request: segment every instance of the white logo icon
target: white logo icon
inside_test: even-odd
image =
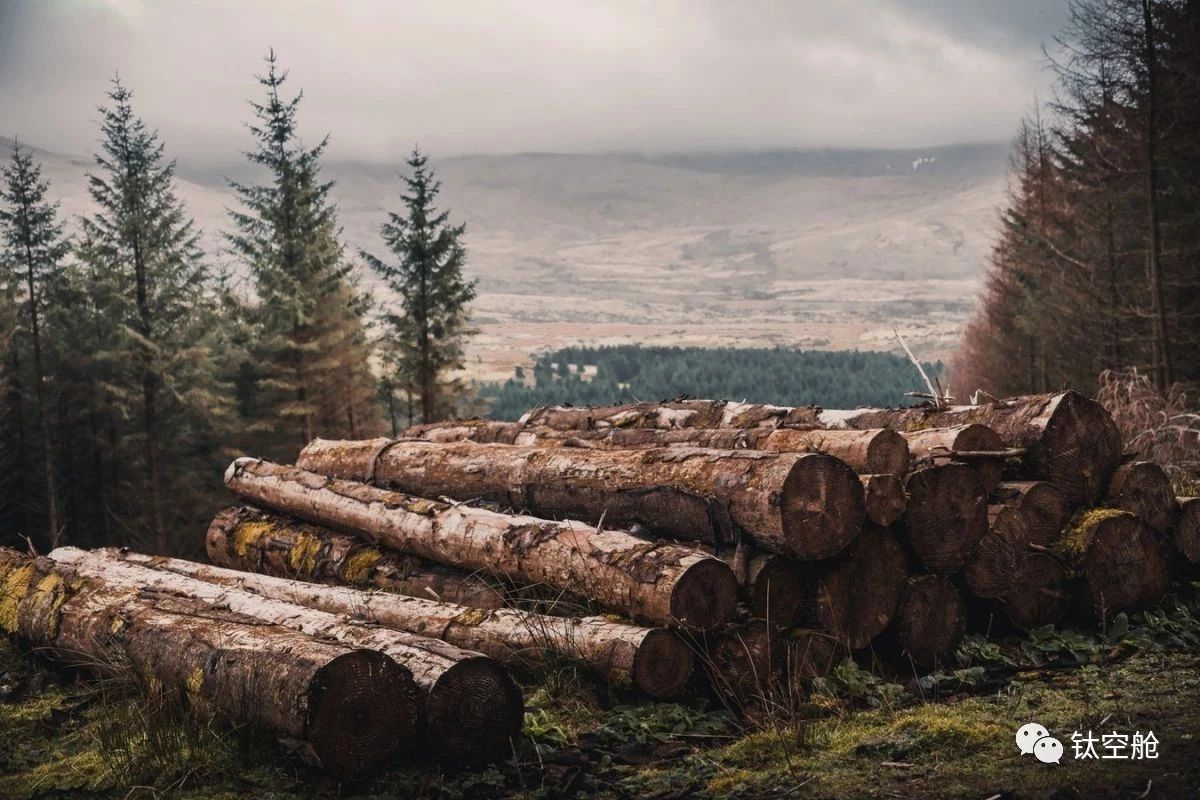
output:
[[[1034,752],[1036,758],[1043,763],[1060,763],[1063,753],[1063,745],[1059,740],[1050,736],[1044,736],[1035,743]]]
[[[1034,752],[1035,744],[1041,739],[1049,737],[1049,731],[1043,726],[1036,723],[1027,723],[1018,730],[1015,737],[1016,743],[1022,754],[1029,754]],[[1059,749],[1061,752],[1061,744],[1059,744]]]

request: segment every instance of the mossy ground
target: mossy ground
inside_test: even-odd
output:
[[[401,764],[367,785],[342,785],[300,763],[267,736],[159,712],[143,696],[76,676],[0,638],[0,798],[135,797],[233,798],[334,797],[463,798],[650,797],[949,798],[1196,797],[1200,778],[1200,633],[1188,611],[1144,617],[1106,636],[1050,630],[999,645],[976,638],[965,650],[974,666],[901,688],[844,663],[800,718],[788,725],[756,732],[739,731],[729,714],[699,704],[647,703],[624,705],[602,688],[566,671],[550,674],[528,688],[525,740],[513,761],[480,771],[460,772],[424,761]],[[1153,732],[1160,743],[1156,760],[1075,761],[1069,740],[1072,730]],[[1013,740],[1017,727],[1035,719],[1065,742],[1062,766],[1044,765],[1018,753]],[[981,678],[1000,669],[1002,679]]]

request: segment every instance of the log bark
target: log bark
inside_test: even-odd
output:
[[[963,454],[1003,451],[1004,443],[998,433],[985,425],[975,424],[964,424],[945,428],[931,428],[915,431],[906,431],[900,434],[907,442],[912,458],[917,464],[952,463],[965,464],[976,471],[987,493],[994,491],[1001,482],[1005,459],[974,456],[955,456]]]
[[[1055,485],[1046,481],[1019,481],[1002,483],[992,495],[996,503],[1014,507],[1023,514],[1029,529],[1030,543],[1044,547],[1053,547],[1061,537],[1070,515],[1070,509],[1065,496]]]
[[[402,432],[401,438],[445,443],[463,441],[472,441],[480,443],[496,443],[513,444],[517,436],[525,428],[520,423],[474,419],[422,424],[411,427]]]
[[[795,619],[797,625],[827,632],[847,651],[862,649],[886,628],[894,615],[908,577],[908,560],[898,539],[887,529],[869,524],[844,557],[823,564],[807,582],[805,597],[797,612]]]
[[[1003,604],[1006,617],[1017,628],[1028,631],[1047,625],[1059,623],[1068,612],[1070,605],[1070,595],[1067,589],[1067,576],[1062,564],[1050,554],[1036,553],[1026,553],[1015,571],[1014,582],[1021,590],[1010,593]]]
[[[456,759],[477,762],[500,758],[511,752],[511,741],[520,731],[523,720],[523,700],[519,689],[503,668],[484,655],[460,649],[438,640],[352,621],[341,616],[164,571],[148,568],[114,558],[111,551],[87,551],[61,547],[50,555],[55,561],[66,564],[88,578],[125,588],[176,592],[191,599],[273,625],[288,627],[314,638],[334,640],[346,646],[381,652],[409,670],[424,696],[424,717],[435,751]]]
[[[620,528],[640,525],[665,538],[702,540],[718,544],[732,543],[737,533],[745,533],[759,549],[803,560],[831,557],[852,541],[865,521],[863,490],[856,474],[840,460],[826,455],[670,448],[641,451],[611,451],[377,440],[359,441],[317,441],[304,448],[297,463],[302,468],[334,477],[378,483],[402,491],[467,500],[483,498],[526,510],[538,516],[576,518]]]
[[[1161,533],[1168,531],[1175,520],[1177,508],[1174,490],[1171,481],[1161,466],[1149,461],[1142,461],[1123,464],[1114,472],[1108,488],[1107,505],[1130,513]]]
[[[1121,438],[1110,416],[1099,404],[1073,391],[1063,393],[1027,396],[976,406],[960,406],[938,411],[929,406],[892,410],[822,411],[821,421],[830,427],[873,428],[890,427],[899,431],[913,431],[974,423],[986,425],[997,432],[1007,446],[1025,448],[1022,467],[1026,473],[1056,483],[1071,504],[1092,504],[1101,497],[1121,457]]]
[[[72,567],[45,558],[33,559],[10,550],[0,550],[0,627],[72,663],[124,679],[131,671],[152,689],[180,696],[235,723],[258,725],[293,743],[303,757],[341,776],[358,778],[379,770],[416,740],[420,703],[412,673],[384,654],[370,649],[323,640],[253,618],[188,595],[170,581],[165,592],[146,586],[119,585],[108,575],[85,577]]]
[[[983,599],[1004,601],[1014,592],[1024,592],[1025,588],[1018,584],[1018,569],[1030,551],[1031,534],[1028,523],[1023,513],[1015,507],[993,505],[988,508],[989,529],[980,540],[964,571],[965,581],[972,594]]]
[[[729,620],[736,609],[736,582],[728,567],[718,559],[676,544],[648,542],[621,531],[600,530],[575,522],[554,522],[527,516],[505,515],[473,507],[429,500],[243,457],[232,463],[224,482],[235,495],[251,503],[375,541],[387,547],[468,570],[479,570],[518,583],[540,584],[588,597],[601,605],[654,625],[676,624],[705,630]]]
[[[1090,609],[1098,618],[1107,619],[1119,612],[1154,606],[1165,594],[1169,580],[1168,564],[1157,534],[1153,529],[1128,512],[1109,509],[1099,509],[1085,513],[1066,534],[1059,545],[1060,552],[1084,579],[1084,595]]]
[[[585,430],[609,428],[737,428],[742,429],[792,427],[813,429],[822,427],[818,421],[819,408],[812,406],[789,407],[707,400],[685,400],[659,403],[637,403],[591,407],[552,406],[535,408],[522,417],[521,422],[528,428],[548,428],[556,430]]]
[[[865,474],[859,476],[864,489],[866,516],[869,521],[887,528],[902,518],[907,505],[907,498],[904,487],[904,479],[897,475],[887,474]]]
[[[966,466],[955,464],[921,468],[908,476],[904,485],[908,499],[902,527],[906,540],[927,570],[937,575],[951,575],[961,570],[971,558],[979,541],[987,531],[987,496],[977,474]]]
[[[559,660],[592,668],[616,688],[634,687],[653,697],[671,697],[680,693],[692,672],[693,658],[689,645],[669,630],[644,628],[613,621],[603,617],[555,617],[512,609],[478,609],[420,598],[375,592],[365,592],[343,586],[326,586],[220,568],[187,561],[111,550],[90,552],[87,560],[99,563],[126,563],[181,575],[208,583],[244,590],[265,598],[299,605],[443,641],[465,650],[481,652],[509,666],[524,667]]]
[[[962,599],[953,583],[945,578],[932,575],[921,575],[910,580],[896,616],[896,632],[903,651],[917,664],[923,667],[935,667],[951,658],[966,631],[966,611]]]
[[[579,431],[562,431],[546,428],[527,427],[512,438],[512,443],[527,446],[569,446],[596,449],[650,449],[672,446],[686,446],[709,449],[735,450],[742,449],[776,452],[823,453],[841,459],[857,472],[903,475],[909,468],[909,447],[901,435],[889,429],[869,430],[803,430],[791,428],[766,429],[704,428],[661,429],[613,427]]]
[[[505,607],[505,591],[501,582],[478,573],[468,573],[381,548],[359,538],[338,533],[284,516],[248,507],[234,507],[218,512],[206,534],[206,550],[209,560],[220,566],[284,578],[378,590],[486,609]]]
[[[1200,497],[1179,497],[1177,501],[1179,512],[1172,533],[1172,538],[1175,546],[1189,564],[1194,565],[1200,564]]]

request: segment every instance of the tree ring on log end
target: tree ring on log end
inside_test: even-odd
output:
[[[965,634],[966,626],[966,613],[964,603],[954,585],[947,579],[929,575],[913,578],[897,616],[899,637],[904,650],[918,665],[932,667],[952,654]]]
[[[480,657],[461,660],[448,669],[437,679],[426,700],[426,724],[436,750],[448,756],[474,764],[493,760],[511,754],[511,738],[518,736],[523,723],[524,705],[520,690],[504,668],[489,658]]]
[[[970,559],[979,541],[988,529],[986,492],[978,476],[971,468],[956,463],[917,470],[906,480],[906,490],[909,496],[904,525],[909,543],[928,570],[934,574],[948,575],[959,571]]]
[[[994,452],[1003,450],[1005,446],[1002,437],[992,428],[984,424],[972,423],[963,426],[953,442],[953,450],[963,452]],[[986,491],[990,494],[1001,483],[1004,466],[1003,458],[975,458],[967,462],[977,473]]]
[[[420,702],[409,671],[384,654],[370,650],[355,650],[335,658],[319,670],[310,688],[308,699],[307,737],[321,765],[335,774],[348,777],[368,775],[385,767],[402,750],[413,742],[417,733],[420,716]]]
[[[788,627],[792,625],[801,607],[808,599],[808,584],[801,572],[802,566],[781,557],[769,557],[766,562],[752,579],[748,588],[750,609],[753,615],[780,627]]]
[[[900,475],[907,473],[910,461],[910,452],[908,442],[898,433],[890,429],[880,429],[871,437],[867,450],[867,465],[869,473]]]
[[[1099,618],[1106,619],[1121,611],[1147,607],[1157,603],[1165,593],[1169,582],[1169,568],[1157,535],[1152,528],[1129,514],[1121,514],[1101,521],[1095,528],[1083,560],[1087,592],[1093,610]]]
[[[688,568],[676,581],[670,599],[670,616],[681,626],[691,630],[707,631],[730,621],[736,613],[738,588],[737,581],[730,567],[717,558],[706,558],[698,561]]]
[[[1071,598],[1065,588],[1066,572],[1060,562],[1052,556],[1042,553],[1030,553],[1026,555],[1014,574],[1015,591],[1010,593],[1004,605],[1005,614],[1011,623],[1018,628],[1027,631],[1060,621],[1068,611]]]
[[[669,629],[652,629],[643,639],[635,655],[632,673],[633,685],[641,692],[653,698],[669,698],[677,696],[685,687],[692,673],[694,665],[694,655],[689,645]]]
[[[1060,487],[1070,503],[1092,505],[1101,497],[1113,472],[1119,464],[1122,449],[1121,438],[1109,414],[1097,403],[1075,392],[1068,392],[1060,397],[1040,439],[1039,459],[1046,478]]]
[[[857,473],[841,460],[824,454],[807,454],[797,459],[785,478],[780,497],[780,510],[786,554],[803,561],[833,557],[853,540],[861,530],[866,518],[864,491]]]

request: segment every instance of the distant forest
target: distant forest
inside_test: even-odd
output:
[[[504,383],[481,386],[480,396],[488,405],[487,417],[502,420],[516,420],[532,406],[551,404],[591,405],[636,400],[661,400],[681,395],[782,404],[814,404],[829,408],[851,408],[864,405],[894,405],[912,401],[903,393],[922,390],[924,384],[913,364],[905,357],[879,352],[837,351],[806,351],[782,348],[760,349],[620,346],[570,347],[539,355],[531,369],[517,368],[513,377]],[[931,377],[944,373],[940,362],[924,366]]]

